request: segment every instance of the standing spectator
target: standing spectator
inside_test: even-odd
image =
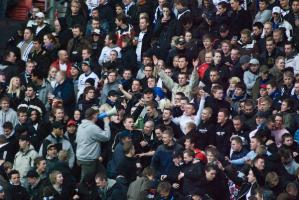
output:
[[[32,27],[34,31],[35,35],[35,37],[42,38],[43,38],[43,36],[51,32],[51,28],[49,24],[46,24],[44,20],[45,18],[45,16],[43,12],[39,12],[35,14],[35,17],[36,25],[33,25]]]
[[[62,50],[58,51],[58,59],[51,64],[50,71],[52,67],[53,67],[57,69],[55,70],[62,71],[66,72],[68,77],[71,77],[71,74],[70,73],[72,64],[69,60],[69,55],[66,50]]]
[[[9,174],[9,182],[10,180],[9,191],[11,195],[12,199],[13,200],[21,199],[28,200],[29,200],[29,196],[26,190],[22,185],[21,187],[20,177],[20,173],[16,170],[12,170]]]
[[[26,135],[22,135],[19,139],[19,145],[20,149],[17,153],[15,157],[14,162],[13,169],[18,170],[20,174],[21,179],[21,183],[24,185],[26,185],[26,180],[25,178],[30,169],[34,166],[34,161],[38,154],[34,149],[34,148],[30,143],[30,138]]]
[[[33,51],[33,41],[34,34],[32,28],[28,28],[30,27],[24,29],[23,40],[16,46],[20,49],[21,53],[21,59],[26,62],[28,59],[28,57],[29,53]]]
[[[3,55],[3,60],[0,65],[0,70],[5,73],[4,74],[7,82],[9,82],[13,76],[18,76],[18,73],[22,71],[21,70],[19,66],[18,67],[16,62],[17,60],[16,53],[12,50],[6,50]]]
[[[79,163],[81,167],[81,182],[87,174],[91,174],[96,172],[98,168],[101,148],[100,142],[107,142],[110,138],[110,128],[108,124],[110,119],[104,117],[104,130],[97,126],[95,123],[97,120],[98,111],[93,109],[94,108],[89,108],[85,113],[85,117],[86,119],[82,121],[78,128],[76,141],[77,143],[77,148],[76,155]]]
[[[3,97],[1,100],[0,120],[1,126],[0,132],[3,134],[3,130],[2,127],[5,122],[11,122],[14,127],[18,122],[17,113],[11,108],[10,107],[10,101],[8,97]]]

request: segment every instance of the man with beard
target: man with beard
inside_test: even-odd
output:
[[[83,47],[87,47],[91,50],[91,46],[88,40],[83,37],[83,31],[80,25],[76,25],[72,27],[73,37],[68,43],[67,50],[69,56],[70,54],[70,57],[71,61],[76,62],[80,62],[82,58],[81,56]]]

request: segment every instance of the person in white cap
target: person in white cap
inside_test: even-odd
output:
[[[36,25],[33,26],[33,29],[36,37],[41,38],[46,34],[51,33],[51,29],[50,25],[49,25],[44,22],[45,16],[43,12],[39,12],[35,14],[35,17]]]
[[[272,10],[272,17],[270,21],[272,22],[272,26],[274,30],[277,29],[281,28],[282,29],[286,29],[284,30],[287,37],[288,41],[291,41],[292,37],[292,33],[293,29],[292,25],[287,21],[282,18],[281,13],[281,8],[277,6],[274,6]]]

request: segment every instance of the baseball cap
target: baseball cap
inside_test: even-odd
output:
[[[67,127],[70,126],[76,126],[77,125],[75,121],[71,119],[71,120],[68,121],[67,126]]]
[[[219,32],[223,32],[222,33],[227,31],[228,29],[229,31],[229,27],[225,24],[224,24],[220,26],[219,31]]]
[[[101,29],[94,29],[92,33],[92,35],[101,35],[100,30]]]
[[[40,176],[38,174],[35,170],[32,170],[28,171],[28,172],[26,176],[28,179],[28,177],[32,178],[36,178]]]
[[[269,72],[269,67],[267,65],[263,65],[261,66],[259,71],[262,73]]]
[[[281,8],[277,6],[275,6],[274,8],[273,6],[272,13],[279,13],[280,15],[281,11]]]
[[[47,147],[47,151],[48,150],[53,147],[57,148],[56,144],[51,143],[51,145],[50,143]]]
[[[52,128],[53,129],[63,129],[64,127],[62,123],[60,122],[55,121],[54,123],[53,121]]]
[[[178,45],[184,45],[186,42],[184,38],[180,37],[176,39],[175,43]]]
[[[130,131],[126,130],[119,133],[119,139],[121,139],[125,137],[132,137],[132,133]]]
[[[244,55],[240,57],[240,61],[239,61],[241,65],[245,64],[250,62],[251,59],[250,56],[246,55]]]
[[[45,18],[45,16],[43,12],[38,12],[38,14],[37,12],[35,16],[38,18]]]
[[[249,62],[249,64],[258,65],[260,64],[258,60],[255,58],[251,58]]]

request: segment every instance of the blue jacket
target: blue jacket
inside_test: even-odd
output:
[[[73,112],[75,108],[75,99],[76,99],[75,95],[74,86],[72,80],[68,80],[67,78],[62,84],[58,84],[55,88],[54,93],[55,97],[62,100],[63,102],[63,106],[65,110],[66,113],[69,114],[73,114]],[[68,115],[70,116],[72,115]]]

